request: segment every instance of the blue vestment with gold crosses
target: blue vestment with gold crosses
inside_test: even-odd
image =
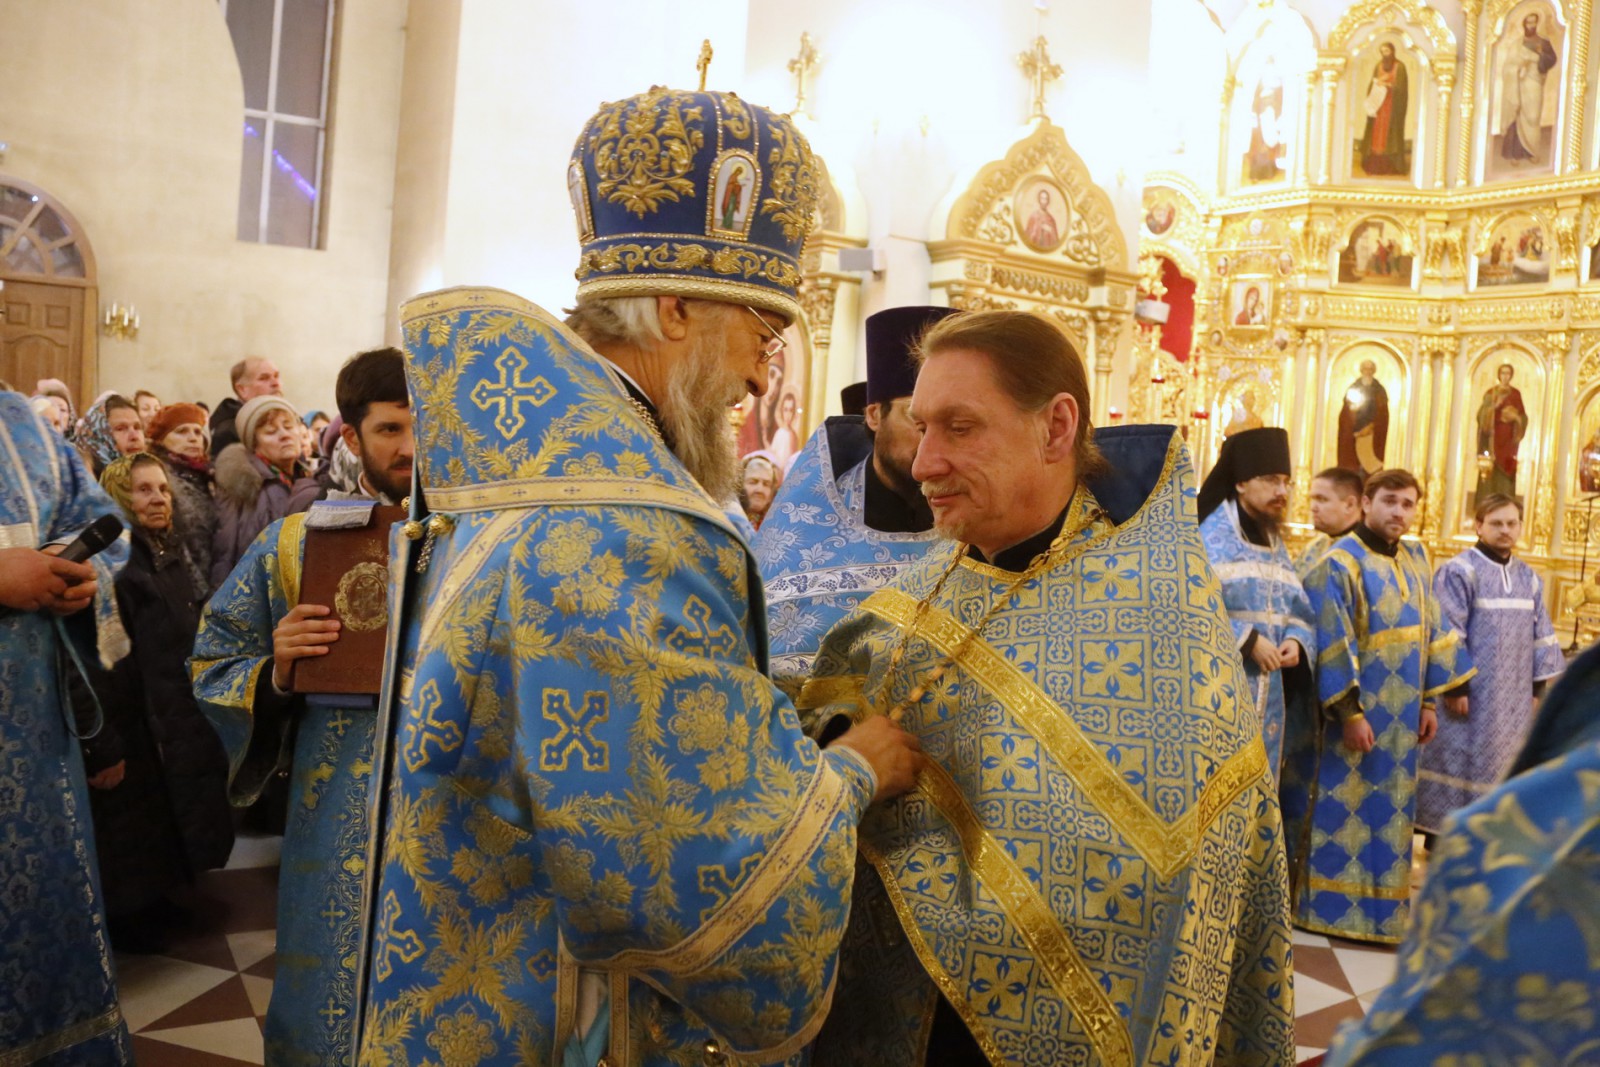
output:
[[[1442,623],[1426,554],[1420,545],[1401,541],[1393,558],[1372,550],[1354,533],[1340,539],[1305,580],[1317,621],[1318,694],[1323,714],[1311,720],[1291,719],[1286,737],[1282,793],[1296,924],[1313,931],[1372,942],[1397,943],[1408,922],[1421,706],[1469,679],[1475,671],[1458,635]],[[1350,717],[1358,706],[1377,740],[1372,751],[1362,754],[1345,748],[1340,711]]]
[[[921,1067],[938,995],[947,998],[991,1062],[1013,1064],[1292,1064],[1294,1048],[1287,886],[1276,792],[1219,585],[1200,540],[1191,467],[1181,439],[1171,427],[1125,427],[1095,434],[1112,471],[1077,489],[1047,568],[1028,579],[978,562],[946,542],[830,632],[800,702],[815,727],[839,715],[876,715],[911,700],[902,723],[919,737],[930,761],[913,794],[870,812],[861,830],[863,857],[835,1006],[814,1054],[818,1066]],[[998,597],[1005,601],[963,648]]]
[[[133,1062],[128,1035],[118,1001],[94,847],[88,793],[80,749],[61,683],[67,655],[61,621],[48,611],[0,610],[0,1065],[66,1064],[96,1067]],[[120,512],[71,447],[41,420],[21,395],[0,389],[0,548],[36,549],[56,541],[70,541],[98,518]],[[67,629],[83,628],[81,656],[96,656],[107,670],[129,649],[117,612],[113,581],[129,557],[126,533],[91,559],[97,584],[93,605],[65,621]]]
[[[754,547],[766,586],[772,642],[772,675],[785,689],[797,689],[807,676],[824,635],[868,595],[923,558],[935,540],[933,532],[887,533],[871,529],[864,521],[866,466],[872,462],[872,441],[860,416],[839,416],[828,419],[809,440],[786,477],[759,530]]]
[[[616,375],[578,337],[538,307],[502,291],[470,288],[416,298],[401,312],[417,438],[414,540],[396,540],[397,603],[380,744],[382,765],[361,1047],[363,1063],[548,1064],[560,1061],[574,1036],[601,1033],[610,1065],[700,1064],[708,1040],[740,1062],[797,1061],[827,1013],[850,896],[857,822],[876,789],[868,764],[848,749],[823,752],[803,734],[792,706],[766,676],[765,610],[753,557],[729,521],[631,405]]]
[[[1364,1019],[1340,1034],[1327,1058],[1328,1067],[1470,1067],[1592,1064],[1600,1058],[1600,876],[1600,724],[1600,647],[1577,659],[1540,710],[1536,741],[1517,762],[1532,765],[1450,815],[1441,828],[1398,960],[1397,977],[1377,997]]]
[[[273,629],[299,602],[307,516],[301,512],[265,528],[206,605],[190,663],[196,697],[222,739],[230,759],[230,799],[240,807],[255,802],[274,773],[290,774],[290,800],[280,865],[275,978],[263,1034],[269,1064],[302,1067],[354,1063],[352,1033],[361,909],[368,841],[375,699],[360,695],[281,697],[272,694]]]

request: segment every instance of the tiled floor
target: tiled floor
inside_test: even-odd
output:
[[[240,838],[227,869],[203,874],[190,901],[195,914],[160,955],[118,955],[116,962],[123,1012],[132,1038],[136,1062],[143,1067],[236,1067],[263,1064],[262,1024],[270,995],[275,963],[275,929],[279,838]]]
[[[198,887],[193,932],[175,939],[164,956],[118,956],[117,963],[123,1007],[140,1067],[235,1067],[263,1064],[262,1026],[273,978],[278,838],[241,838],[227,870],[207,873]],[[1295,945],[1298,1060],[1305,1063],[1319,1057],[1342,1022],[1361,1017],[1394,971],[1394,950],[1333,939],[1296,930]]]

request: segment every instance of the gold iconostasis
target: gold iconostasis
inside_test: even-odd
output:
[[[1417,474],[1426,492],[1418,533],[1439,561],[1472,543],[1474,502],[1480,493],[1509,492],[1526,503],[1523,553],[1542,567],[1556,616],[1571,627],[1585,555],[1600,556],[1600,518],[1590,528],[1586,500],[1600,489],[1600,145],[1590,0],[1463,0],[1464,31],[1459,40],[1439,12],[1417,0],[1356,3],[1315,48],[1281,49],[1271,21],[1299,17],[1280,4],[1264,4],[1230,56],[1221,104],[1220,161],[1213,185],[1173,171],[1147,176],[1140,250],[1141,296],[1169,306],[1140,319],[1129,386],[1129,417],[1186,423],[1198,467],[1207,469],[1227,433],[1264,424],[1289,428],[1295,461],[1293,519],[1306,524],[1309,479],[1323,467],[1405,467]],[[1600,623],[1600,590],[1587,563],[1591,603],[1580,621]]]

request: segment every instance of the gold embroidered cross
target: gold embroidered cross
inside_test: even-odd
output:
[[[426,763],[428,758],[426,748],[431,741],[440,755],[446,755],[460,747],[464,739],[460,726],[453,720],[440,720],[434,715],[442,706],[442,697],[436,680],[430,679],[417,694],[418,707],[405,728],[406,742],[402,755],[406,767],[414,772]]]
[[[687,655],[731,657],[737,647],[738,639],[734,632],[724,623],[712,627],[714,620],[710,606],[698,597],[691,595],[685,603],[684,614],[692,626],[677,626],[668,637],[668,643],[674,650]]]
[[[605,692],[587,691],[579,707],[573,707],[570,692],[560,689],[545,689],[542,695],[542,717],[558,726],[556,737],[543,739],[540,745],[540,771],[566,771],[574,750],[580,755],[582,770],[604,772],[609,769],[609,745],[593,736],[594,727],[609,720],[609,698]]]
[[[387,981],[393,974],[392,957],[398,958],[401,963],[407,964],[419,958],[425,950],[426,946],[414,931],[398,929],[395,925],[402,911],[397,895],[392,890],[386,894],[380,915],[380,921],[376,936],[379,947],[376,956],[374,975],[381,981]]]
[[[470,398],[480,410],[488,411],[492,407],[498,408],[493,422],[506,440],[511,438],[525,425],[525,419],[520,410],[521,403],[528,403],[537,408],[556,396],[556,388],[540,375],[525,381],[521,373],[528,368],[528,361],[517,349],[507,347],[495,361],[495,367],[501,373],[498,381],[480,380],[472,389]]]

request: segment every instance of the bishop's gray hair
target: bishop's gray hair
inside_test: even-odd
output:
[[[575,307],[568,310],[565,324],[590,345],[623,344],[648,347],[665,340],[660,327],[657,298],[653,296],[604,297],[592,296],[579,296]]]

